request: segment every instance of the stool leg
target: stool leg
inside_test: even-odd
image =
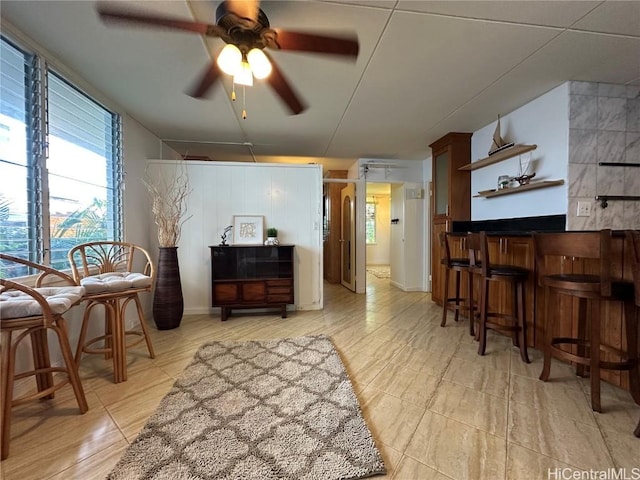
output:
[[[639,308],[635,306],[631,300],[624,303],[625,313],[625,326],[627,346],[627,357],[631,364],[629,371],[629,378],[630,392],[634,401],[640,405],[640,370],[638,364],[640,360],[638,352],[638,312]],[[637,430],[637,435],[640,436],[640,423]]]
[[[517,294],[516,296],[518,304],[517,311],[517,316],[519,324],[519,344],[521,359],[526,363],[531,363],[528,356],[527,337],[527,328],[525,308],[524,282],[517,282]]]
[[[445,267],[444,284],[443,312],[442,316],[441,327],[445,327],[446,325],[448,305],[449,285],[449,277],[450,269],[447,267]]]
[[[31,331],[30,336],[31,337],[32,353],[34,365],[34,370],[45,369],[49,368],[51,366],[46,328],[39,328]],[[54,385],[52,372],[36,374],[36,383],[38,392],[43,391]],[[46,399],[50,399],[54,398],[54,393],[42,398]]]
[[[478,352],[479,355],[484,355],[486,348],[486,340],[487,332],[486,325],[488,313],[488,305],[489,285],[489,281],[484,278],[481,281],[481,295],[482,299],[481,304],[481,309],[479,321],[478,334],[479,343]]]
[[[549,379],[551,362],[551,344],[553,336],[552,332],[553,324],[552,320],[549,315],[549,309],[550,301],[549,297],[550,293],[550,289],[545,286],[544,315],[545,334],[544,337],[544,352],[543,369],[539,378],[541,380],[546,382]]]
[[[455,306],[456,306],[454,314],[454,321],[457,322],[459,321],[460,293],[460,280],[461,272],[457,269],[455,272]]]
[[[126,353],[124,327],[124,314],[121,310],[118,300],[115,300],[115,304],[112,305],[113,313],[110,317],[110,321],[112,336],[112,348],[114,376],[114,383],[119,383],[127,380],[126,361]]]
[[[577,335],[579,341],[577,345],[577,355],[583,358],[588,358],[586,351],[586,346],[587,338],[586,334],[587,330],[587,300],[584,298],[580,298],[578,302],[578,312],[577,316],[578,320],[578,330]],[[586,365],[578,364],[576,367],[576,372],[577,376],[584,377],[585,375],[585,371],[589,369]]]
[[[1,374],[2,382],[1,384],[2,390],[0,394],[0,403],[2,420],[1,431],[1,446],[0,459],[3,460],[7,458],[9,453],[11,417],[11,413],[13,394],[14,368],[14,356],[15,352],[12,346],[12,330],[5,330],[0,332],[1,340],[1,355],[2,359]]]
[[[85,344],[86,336],[88,327],[88,323],[90,319],[90,315],[91,309],[97,304],[90,302],[86,307],[84,312],[81,330],[78,342],[74,359],[75,363],[79,365]]]
[[[475,310],[473,292],[473,275],[470,270],[468,273],[468,303],[469,325],[469,333],[471,336],[475,336],[474,328],[475,318]]]
[[[511,313],[513,326],[517,328],[512,329],[512,344],[520,349],[519,333],[518,329],[520,325],[520,319],[518,311],[518,282],[514,281],[511,281],[512,305],[512,311]]]
[[[590,340],[590,371],[591,397],[592,409],[597,412],[601,412],[600,391],[600,321],[599,308],[595,309],[591,319]]]
[[[136,304],[141,329],[144,335],[146,344],[149,352],[150,358],[155,358],[155,354],[154,351],[149,334],[146,324],[142,307],[138,295],[133,298]],[[285,307],[284,307],[286,312],[286,305]]]
[[[72,355],[67,332],[66,323],[64,319],[61,317],[56,320],[56,325],[51,327],[55,332],[58,338],[58,340],[70,383],[73,389],[81,413],[85,413],[88,409],[88,405],[78,373],[78,369]]]

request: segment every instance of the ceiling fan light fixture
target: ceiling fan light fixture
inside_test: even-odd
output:
[[[261,49],[257,48],[253,48],[248,52],[247,56],[247,60],[250,66],[254,76],[258,79],[263,79],[270,75],[272,70],[272,66],[269,60],[265,54]]]
[[[252,72],[251,67],[248,62],[242,60],[241,64],[241,68],[235,72],[234,77],[234,83],[247,86],[253,86],[253,76]]]
[[[242,54],[239,48],[232,44],[227,44],[222,50],[218,56],[217,60],[217,64],[222,71],[230,75],[236,75],[242,66]]]

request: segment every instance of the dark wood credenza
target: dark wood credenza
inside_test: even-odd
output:
[[[226,321],[233,309],[262,308],[280,308],[282,318],[287,318],[286,305],[294,303],[294,245],[269,246],[249,245],[236,245],[234,246],[210,246],[211,254],[212,298],[212,307],[221,307],[221,320]]]

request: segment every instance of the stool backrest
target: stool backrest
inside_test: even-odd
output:
[[[40,287],[50,284],[77,285],[73,278],[63,272],[50,267],[27,260],[22,258],[0,253],[0,278],[5,277],[2,273],[3,269],[2,266],[5,266],[9,271],[13,270],[13,265],[20,265],[30,269],[38,275],[34,283],[35,287]]]
[[[452,251],[451,244],[451,240],[458,239],[462,240],[461,247],[462,251],[462,246],[466,239],[467,235],[466,233],[441,232],[439,235],[440,244],[441,248],[441,263],[447,267],[451,268],[453,258],[451,252]],[[466,259],[466,252],[464,256]],[[459,256],[455,257],[458,258]]]
[[[611,243],[612,233],[610,229],[598,231],[588,231],[556,233],[533,233],[534,250],[538,284],[542,287],[542,279],[548,275],[562,273],[572,273],[562,271],[565,260],[585,259],[598,260],[598,272],[594,274],[600,276],[600,293],[604,296],[611,296]],[[554,264],[558,266],[557,262],[548,261],[550,257],[560,258],[560,268],[550,268]]]
[[[441,263],[447,267],[451,267],[451,257],[449,245],[447,235],[448,237],[448,232],[442,232],[439,234],[439,238],[441,249]]]
[[[74,247],[68,252],[68,257],[73,273],[74,278],[78,283],[81,279],[92,275],[115,272],[139,272],[154,278],[155,272],[154,266],[147,251],[141,247],[131,243],[110,241],[98,241],[81,244]]]
[[[640,230],[628,230],[624,233],[626,234],[628,253],[624,258],[629,260],[631,264],[635,293],[635,302],[637,306],[640,306]]]
[[[467,248],[469,256],[470,267],[478,268],[483,267],[483,263],[487,263],[482,261],[482,244],[483,240],[480,233],[468,233],[466,238]]]

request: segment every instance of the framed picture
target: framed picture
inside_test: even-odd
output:
[[[240,245],[262,245],[264,241],[264,216],[253,216],[233,215],[233,244]]]

